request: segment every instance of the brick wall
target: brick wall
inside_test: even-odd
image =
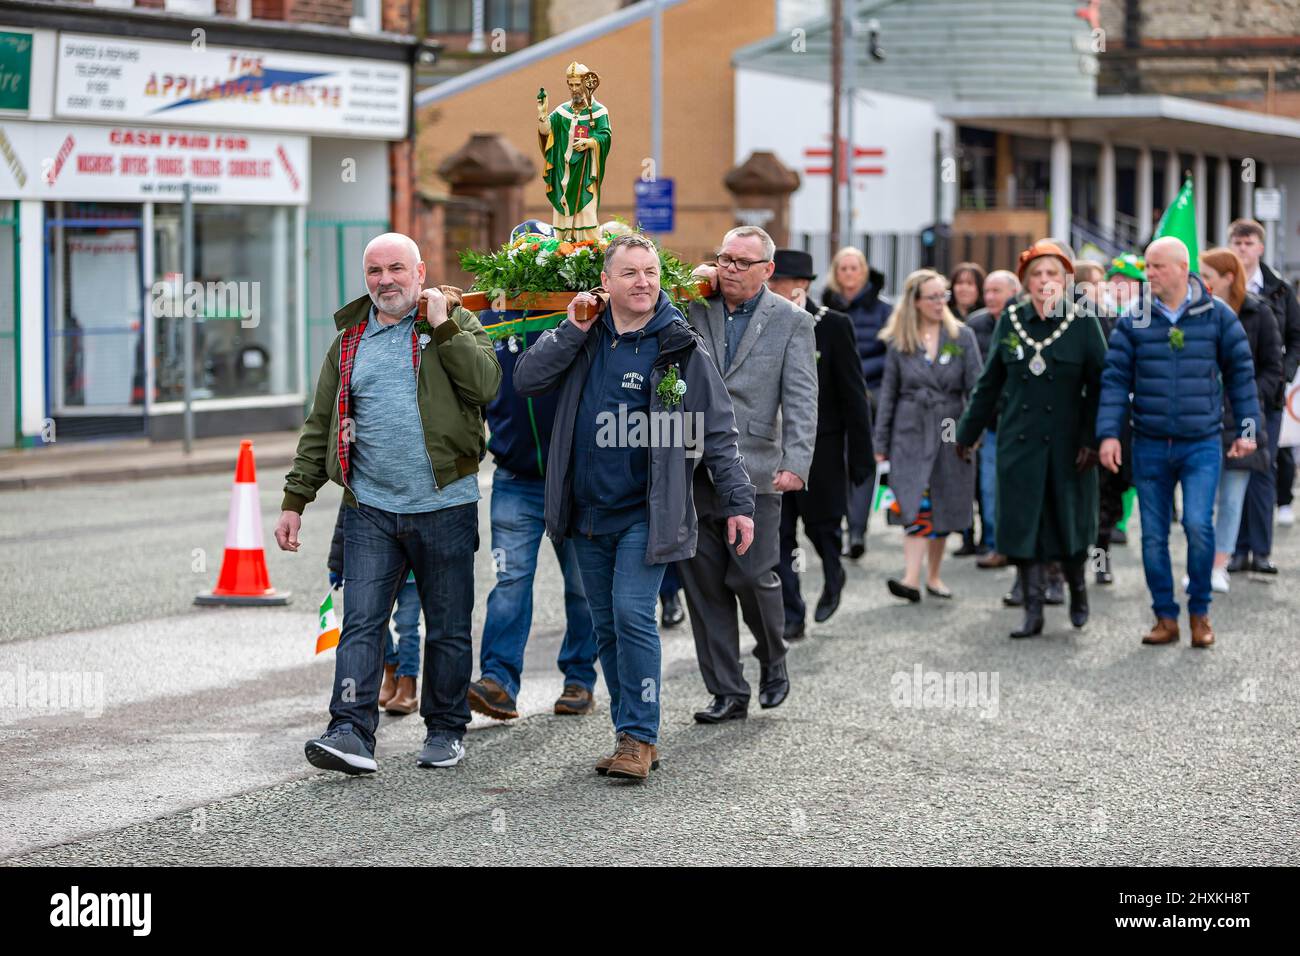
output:
[[[1101,0],[1101,14],[1107,45],[1099,88],[1102,92],[1175,95],[1300,118],[1300,0]],[[1125,14],[1138,11],[1139,47],[1125,47]]]

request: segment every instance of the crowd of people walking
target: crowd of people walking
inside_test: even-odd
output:
[[[1178,642],[1180,609],[1168,541],[1176,511],[1187,536],[1185,591],[1192,647],[1215,643],[1209,605],[1237,570],[1272,574],[1272,525],[1291,523],[1292,450],[1279,446],[1285,390],[1300,363],[1300,299],[1264,262],[1264,229],[1238,219],[1223,246],[1191,260],[1186,245],[1171,236],[1107,263],[1081,259],[1060,239],[1038,239],[1020,254],[1014,272],[964,261],[946,275],[924,268],[907,276],[894,303],[861,249],[846,246],[833,256],[820,301],[812,300],[813,259],[749,225],[730,230],[696,275],[711,291],[681,312],[661,285],[656,244],[633,232],[609,242],[599,292],[577,294],[566,312],[530,320],[518,339],[495,343],[453,287],[426,288],[418,247],[405,235],[377,236],[363,254],[368,293],[341,309],[286,488],[276,542],[297,551],[302,510],[329,479],[345,487],[330,560],[331,581],[345,590],[329,728],[305,747],[312,765],[348,773],[374,772],[377,712],[420,713],[428,729],[419,767],[452,767],[461,760],[471,711],[502,721],[516,718],[542,535],[548,536],[563,576],[566,629],[556,662],[565,682],[554,713],[579,717],[593,712],[598,663],[609,695],[615,747],[593,763],[598,775],[644,781],[659,764],[662,629],[690,625],[707,702],[693,717],[701,725],[746,718],[753,695],[742,654],[752,636],[761,708],[778,708],[792,692],[786,651],[808,635],[800,527],[822,566],[814,623],[836,614],[849,576],[843,562],[861,559],[873,511],[901,530],[900,570],[880,583],[904,603],[961,600],[941,577],[951,534],[981,569],[1015,568],[1015,582],[1003,603],[1022,609],[1012,639],[1044,634],[1047,606],[1062,605],[1075,629],[1090,620],[1088,586],[1112,584],[1111,546],[1123,542],[1134,498],[1140,515],[1142,560],[1154,621],[1141,640],[1152,645]],[[479,677],[472,680],[473,553],[478,549],[479,469],[492,452],[491,546],[496,574],[481,632]],[[421,694],[417,617],[425,616]]]

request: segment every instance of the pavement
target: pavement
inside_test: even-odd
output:
[[[135,480],[194,474],[233,473],[241,439],[235,436],[195,439],[190,454],[185,454],[181,440],[153,442],[145,438],[56,442],[32,448],[0,450],[0,492],[74,484]],[[298,438],[298,431],[258,433],[251,437],[258,463],[265,467],[278,468],[292,463]]]
[[[1280,528],[1274,556],[1280,577],[1238,576],[1212,609],[1220,641],[1210,650],[1140,645],[1150,612],[1136,546],[1115,549],[1116,585],[1092,589],[1093,619],[1082,632],[1070,629],[1063,609],[1050,608],[1046,635],[1026,642],[1006,638],[1017,617],[999,604],[1011,572],[976,570],[971,559],[948,558],[943,576],[956,598],[905,606],[887,594],[883,581],[902,564],[898,531],[874,521],[866,557],[848,564],[849,580],[841,610],[789,653],[793,693],[784,705],[723,726],[696,726],[690,714],[706,702],[688,626],[665,631],[661,766],[644,785],[597,778],[590,765],[613,747],[607,695],[599,683],[595,715],[561,718],[549,712],[563,682],[554,664],[565,622],[560,574],[548,547],[542,553],[518,720],[503,724],[476,717],[466,737],[467,759],[453,770],[416,769],[423,728],[418,716],[381,718],[378,775],[352,778],[314,770],[303,760],[302,743],[324,729],[334,653],[313,656],[316,606],[326,589],[324,560],[340,495],[330,486],[307,511],[298,554],[266,552],[273,585],[294,595],[286,608],[195,608],[191,599],[216,581],[232,476],[191,475],[0,493],[0,570],[9,600],[0,638],[0,860],[6,864],[710,864],[1297,864],[1300,588],[1300,531]],[[476,572],[475,646],[491,581],[486,471]],[[261,503],[266,538],[278,511],[279,474],[263,468]],[[815,602],[821,572],[813,559],[804,575],[806,596]],[[745,638],[747,677],[756,684],[757,666]]]

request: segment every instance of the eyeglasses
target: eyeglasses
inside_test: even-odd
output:
[[[917,295],[918,300],[933,302],[948,302],[951,298],[951,291],[943,291],[945,292],[923,296]]]
[[[734,258],[728,255],[723,254],[716,257],[716,262],[719,268],[733,268],[737,271],[744,272],[748,270],[753,266],[771,261],[770,259],[751,260]]]

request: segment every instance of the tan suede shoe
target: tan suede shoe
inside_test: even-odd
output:
[[[1191,643],[1193,647],[1202,648],[1211,646],[1215,640],[1215,635],[1208,615],[1190,615]]]
[[[396,691],[396,680],[395,676],[396,664],[384,665],[383,676],[378,698],[378,706],[383,709],[391,699]]]
[[[605,774],[611,777],[640,780],[646,779],[649,775],[650,771],[658,766],[657,750],[655,746],[636,739],[627,734],[621,734],[614,754]]]
[[[387,713],[397,715],[408,715],[415,712],[419,706],[419,699],[416,692],[416,678],[412,676],[402,676],[397,679],[396,692],[384,708]]]
[[[1142,638],[1143,644],[1158,645],[1176,643],[1180,637],[1177,619],[1159,618],[1149,633]]]

